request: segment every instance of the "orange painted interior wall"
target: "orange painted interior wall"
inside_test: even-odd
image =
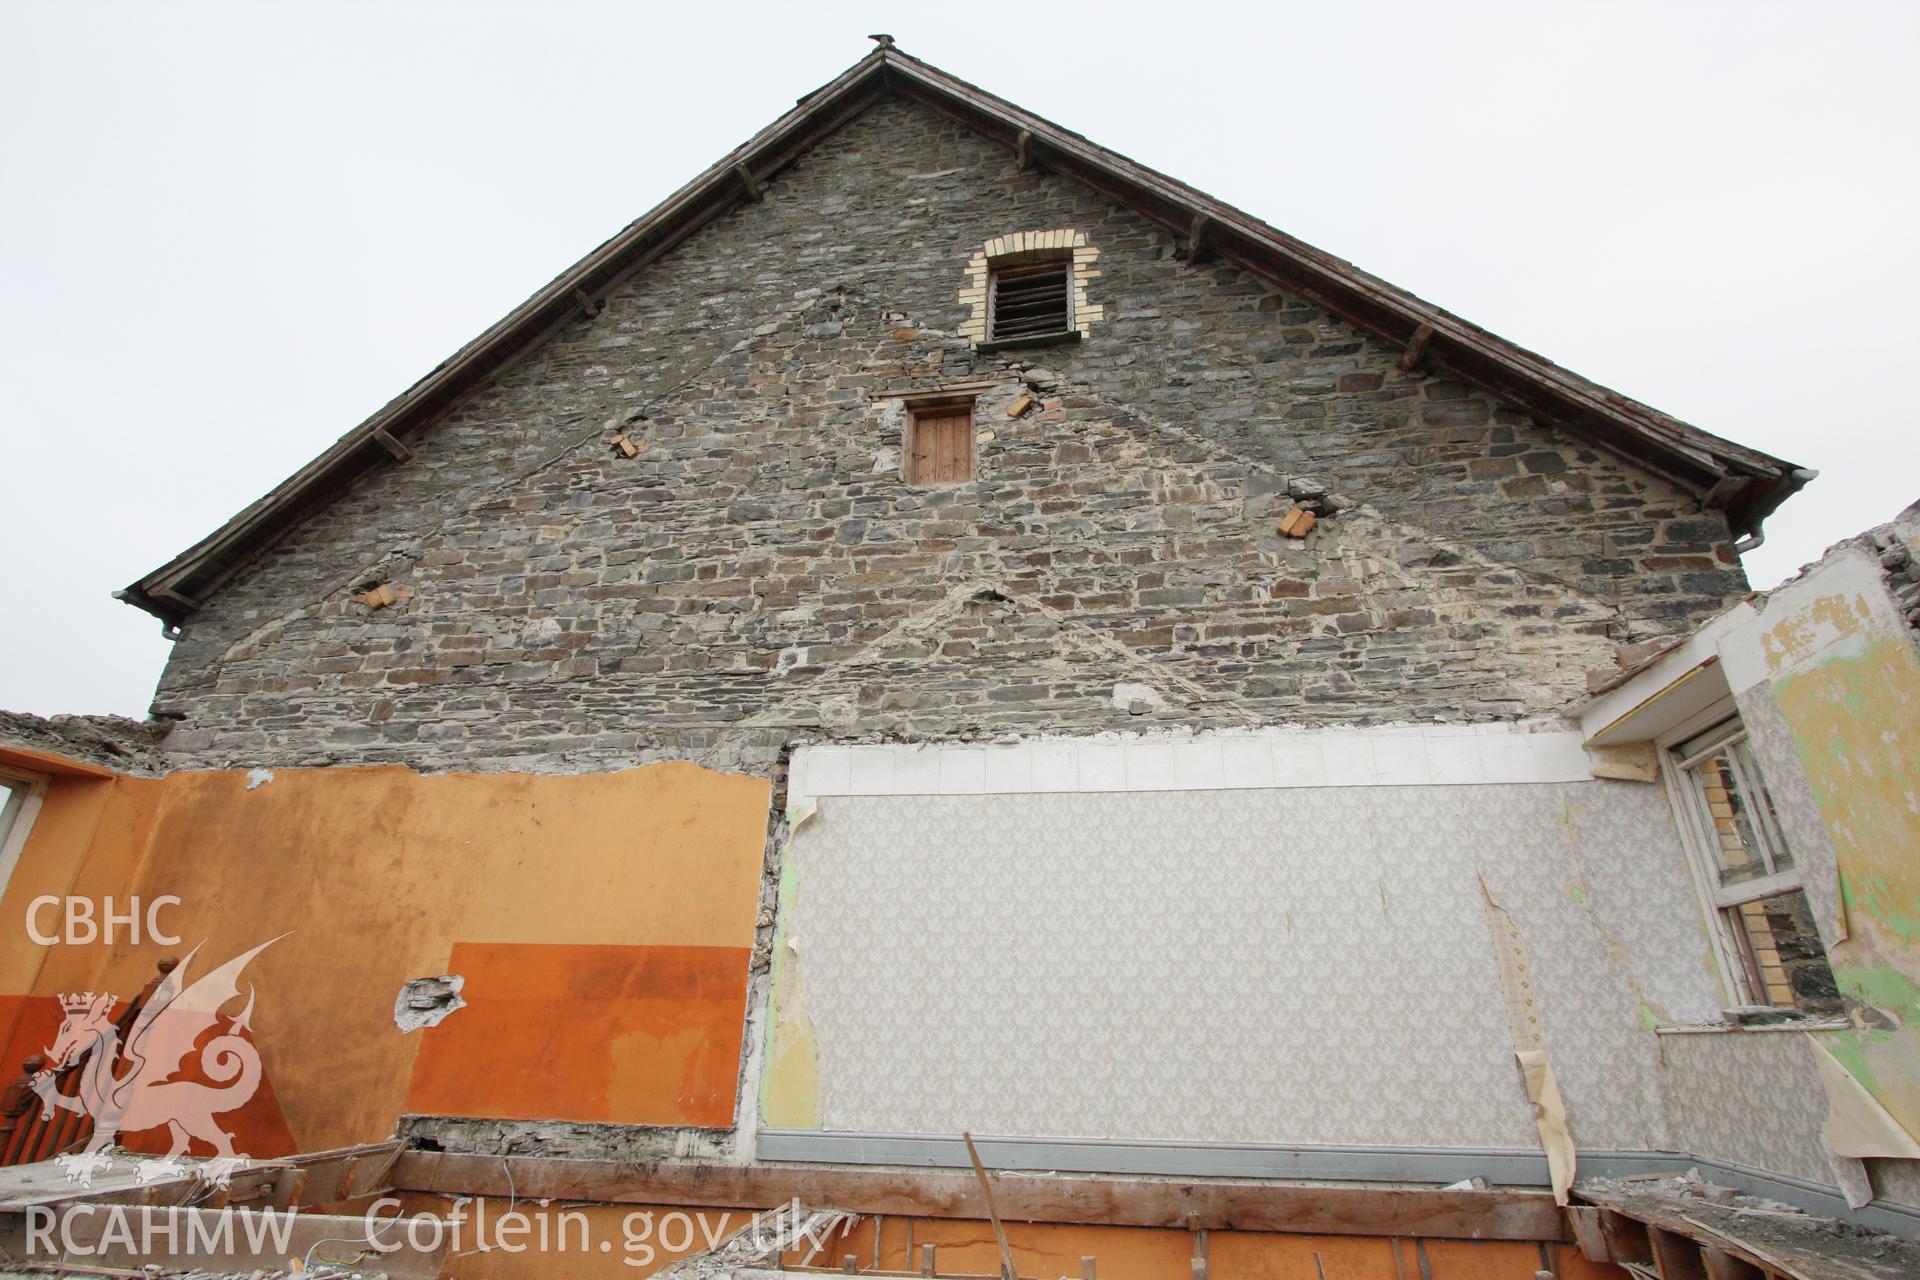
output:
[[[13,1080],[24,1058],[49,1046],[61,1019],[56,993],[91,989],[97,972],[102,950],[39,946],[31,940],[27,919],[28,905],[40,896],[124,897],[151,831],[164,783],[157,778],[47,775],[40,808],[0,901],[0,1036],[5,1036],[0,1071]],[[49,910],[39,918],[42,930],[57,928],[58,912]],[[28,768],[33,762],[13,762]]]
[[[23,1054],[47,1045],[59,1021],[58,993],[106,989],[130,998],[151,975],[159,955],[203,946],[190,969],[198,975],[282,933],[245,971],[257,993],[252,1037],[261,1049],[272,1112],[250,1128],[260,1138],[310,1150],[385,1137],[406,1110],[659,1124],[724,1125],[731,1122],[770,794],[768,782],[674,762],[597,775],[417,774],[403,768],[279,770],[270,778],[234,771],[179,773],[161,779],[53,777],[0,905],[0,1019],[14,1073]],[[39,894],[182,899],[161,917],[181,942],[39,947],[26,934],[27,905]],[[408,979],[463,972],[467,1005],[435,1027],[402,1034],[393,1019],[396,995]]]
[[[1622,1280],[1622,1268],[1588,1261],[1573,1245],[1542,1245],[1530,1242],[1390,1239],[1362,1236],[1325,1236],[1213,1230],[1207,1241],[1210,1274],[1224,1280],[1418,1280],[1422,1249],[1433,1280],[1532,1280],[1540,1270],[1552,1270],[1559,1280]],[[563,1277],[573,1280],[648,1275],[694,1250],[656,1250],[653,1258],[627,1253],[628,1235],[658,1246],[666,1214],[686,1214],[723,1237],[745,1226],[751,1215],[731,1211],[617,1205],[571,1206],[518,1203],[512,1207],[532,1217],[572,1211],[585,1215],[585,1248],[580,1248],[582,1229],[548,1222],[546,1254],[472,1251],[449,1265],[450,1276]],[[1182,1230],[1008,1222],[1007,1232],[1018,1275],[1026,1279],[1081,1276],[1081,1258],[1094,1257],[1099,1280],[1191,1280],[1195,1236]],[[805,1265],[839,1274],[848,1254],[862,1271],[919,1272],[921,1245],[934,1244],[937,1269],[942,1276],[996,1276],[1000,1258],[990,1224],[984,1221],[861,1217],[814,1254],[809,1247],[790,1251],[781,1259],[788,1269]],[[444,1217],[451,1211],[448,1199],[410,1193],[400,1212]],[[489,1221],[510,1209],[506,1200],[484,1200]],[[469,1225],[463,1244],[473,1251],[475,1235]],[[471,1224],[475,1203],[463,1208]]]

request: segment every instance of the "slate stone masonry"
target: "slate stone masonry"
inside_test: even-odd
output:
[[[887,100],[851,123],[769,184],[764,198],[712,223],[421,437],[411,461],[382,468],[254,562],[191,619],[162,679],[155,710],[181,720],[165,744],[175,767],[396,761],[420,767],[602,768],[672,756],[765,772],[794,738],[944,738],[1158,726],[1513,717],[1563,706],[1618,643],[1685,628],[1746,590],[1723,519],[1680,491],[1437,372],[1401,372],[1398,352],[1227,264],[1188,265],[1180,241],[1060,176],[1019,172],[1011,155],[928,110]],[[1089,294],[1104,318],[1074,345],[985,356],[963,334],[968,258],[994,236],[1071,227],[1099,252]],[[900,392],[975,385],[978,481],[929,490],[902,481]],[[1304,475],[1338,499],[1304,541],[1275,532]],[[353,594],[383,580],[413,594],[377,610]],[[1150,686],[1160,700],[1114,698],[1118,683]],[[609,447],[623,423],[637,456]]]

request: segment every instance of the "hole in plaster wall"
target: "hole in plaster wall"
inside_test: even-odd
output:
[[[412,980],[403,985],[396,999],[394,1011],[395,1023],[403,1033],[437,1025],[452,1013],[466,1006],[466,1002],[459,994],[464,985],[464,976],[444,975]]]

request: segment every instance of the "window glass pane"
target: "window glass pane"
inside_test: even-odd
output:
[[[1776,813],[1762,773],[1753,756],[1749,741],[1743,736],[1730,744],[1729,750],[1737,770],[1741,793],[1745,798],[1754,818],[1761,824],[1773,867],[1777,871],[1788,869],[1793,865],[1791,853],[1780,831]]]
[[[1805,894],[1796,890],[1728,908],[1728,916],[1745,943],[1762,1002],[1816,1016],[1840,1016],[1844,1009]]]
[[[1749,755],[1743,763],[1735,754],[1747,750],[1743,739],[1723,747],[1685,768],[1693,788],[1721,885],[1732,885],[1762,877],[1791,864],[1781,855],[1768,863],[1775,842],[1769,839],[1777,830],[1764,789],[1758,791],[1758,774]]]
[[[25,784],[0,776],[0,844],[4,844],[27,792]]]

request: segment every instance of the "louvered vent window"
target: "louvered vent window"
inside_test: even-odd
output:
[[[998,268],[991,275],[989,337],[995,341],[1061,333],[1071,329],[1070,283],[1072,263],[1062,260]]]

